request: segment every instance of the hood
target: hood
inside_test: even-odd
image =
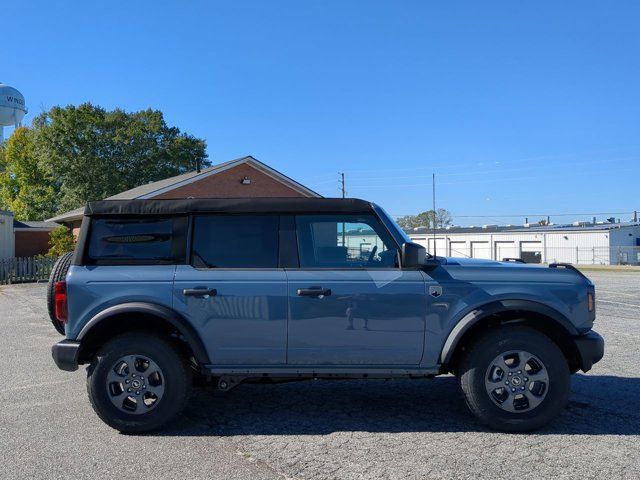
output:
[[[508,267],[531,268],[542,268],[542,265],[511,262],[504,262],[488,259],[469,258],[447,257],[437,257],[443,261],[443,263],[447,265],[474,266],[501,266]]]
[[[487,259],[443,257],[437,257],[438,262],[449,275],[457,280],[476,281],[531,282],[549,282],[583,284],[591,284],[588,278],[576,269],[572,267],[566,268],[557,268],[553,266],[534,264],[528,264],[516,262],[504,262]]]

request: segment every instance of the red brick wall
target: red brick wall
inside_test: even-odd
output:
[[[304,195],[247,164],[243,164],[217,174],[211,175],[202,179],[153,197],[158,199],[199,198],[231,198],[254,197],[303,197]],[[240,182],[246,175],[251,181],[251,185],[244,185]]]
[[[20,258],[23,257],[30,257],[41,254],[46,254],[49,249],[49,231],[15,231],[15,256]]]

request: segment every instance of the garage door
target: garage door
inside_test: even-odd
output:
[[[527,263],[542,263],[542,242],[534,241],[524,241],[520,243],[520,258]]]
[[[433,255],[434,253],[439,256],[447,256],[445,238],[428,238],[428,246],[427,251]],[[434,240],[435,242],[435,248],[434,250]]]
[[[495,260],[501,261],[506,258],[515,258],[519,257],[515,242],[501,241],[496,241],[495,244]]]
[[[450,248],[449,255],[452,257],[469,257],[469,251],[468,253],[467,243],[464,241],[450,241]]]
[[[471,242],[471,258],[491,259],[491,252],[489,242]]]

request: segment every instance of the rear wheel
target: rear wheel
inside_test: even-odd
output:
[[[64,323],[56,318],[55,309],[54,288],[56,282],[61,281],[65,279],[73,257],[73,252],[70,252],[63,255],[55,262],[50,275],[47,288],[47,308],[50,319],[54,327],[61,335],[65,335]]]
[[[506,431],[526,431],[540,428],[559,415],[566,405],[570,391],[570,373],[567,361],[557,345],[548,337],[533,329],[520,326],[506,326],[490,331],[475,342],[461,360],[459,371],[459,381],[467,403],[472,412],[483,422],[493,428]]]
[[[174,419],[183,409],[189,397],[191,385],[191,370],[185,357],[168,341],[155,335],[140,333],[131,333],[116,337],[103,346],[88,370],[87,389],[92,406],[100,418],[110,426],[122,432],[131,433],[140,433],[160,429]]]

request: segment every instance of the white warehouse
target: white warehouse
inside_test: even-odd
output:
[[[528,263],[544,263],[563,262],[575,264],[640,264],[640,223],[596,223],[582,222],[571,225],[525,226],[504,226],[486,225],[482,227],[449,227],[432,232],[424,228],[418,228],[407,232],[412,240],[425,246],[429,252],[442,256],[478,258],[500,260],[507,258],[520,258]]]

